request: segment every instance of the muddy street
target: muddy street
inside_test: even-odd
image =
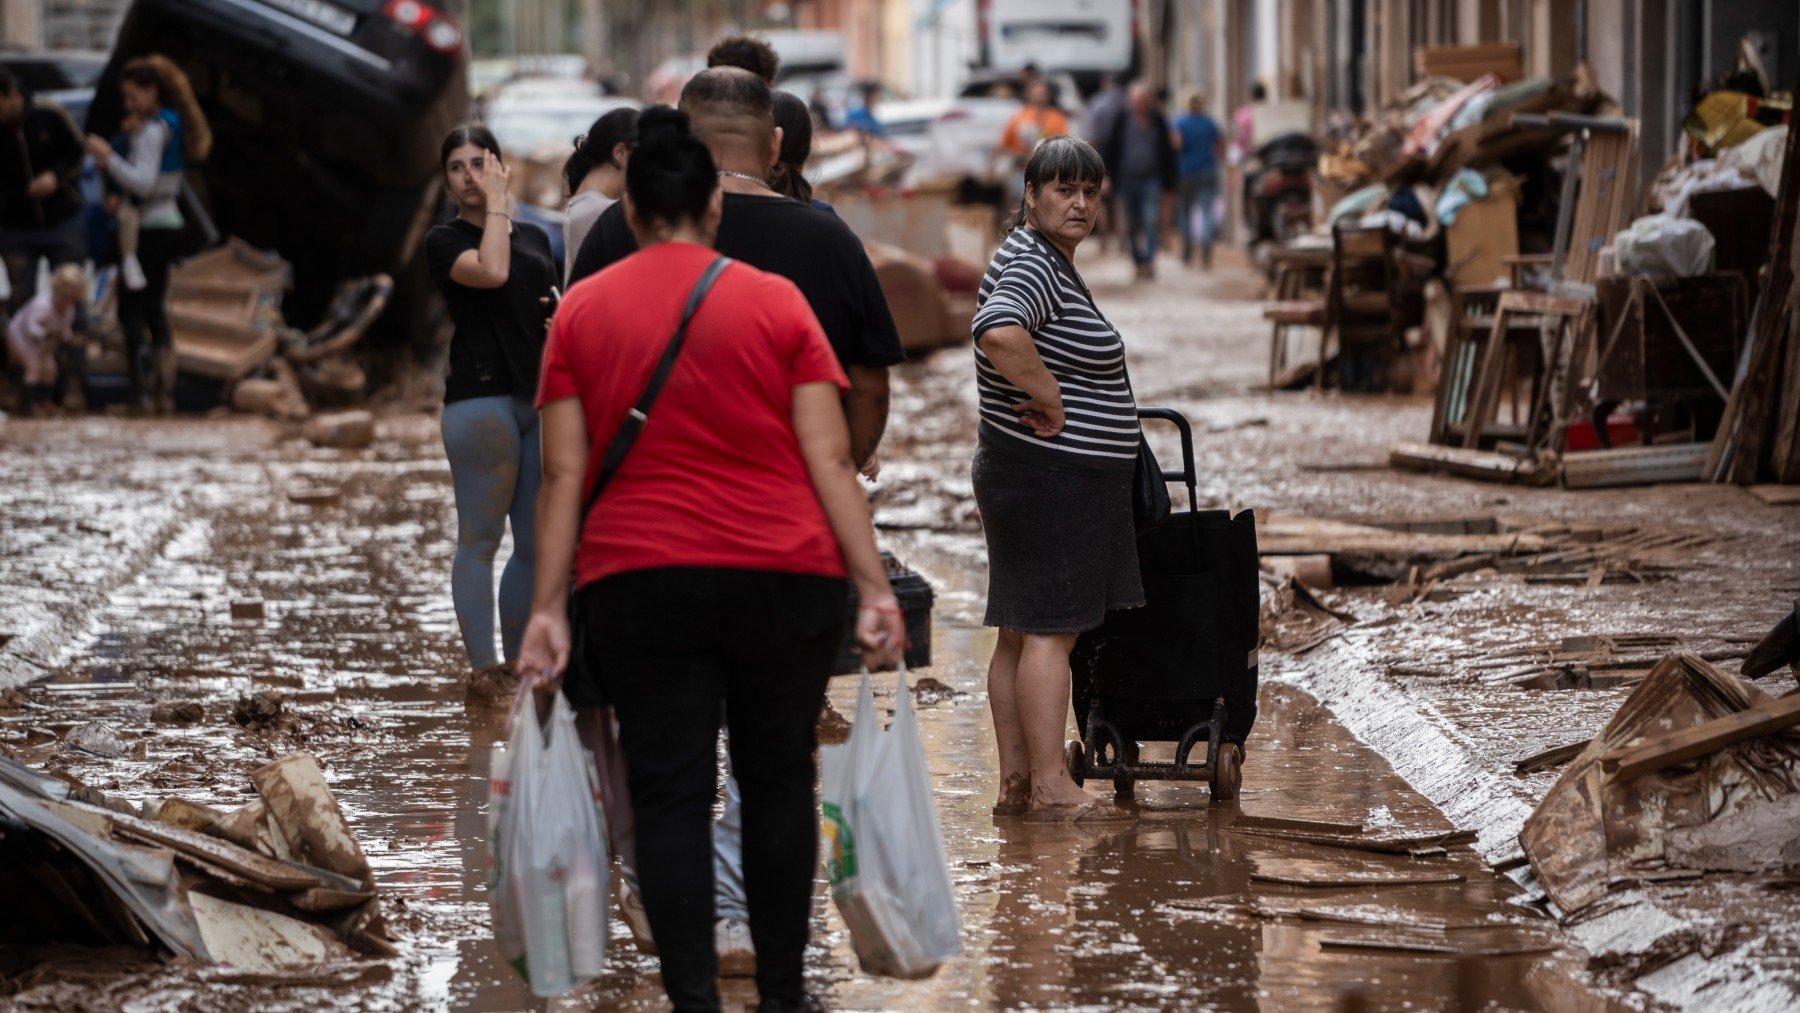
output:
[[[1087,267],[1097,298],[1125,335],[1142,404],[1178,407],[1196,425],[1201,506],[1256,510],[1268,537],[1319,538],[1300,517],[1394,530],[1431,517],[1477,535],[1566,539],[1583,522],[1644,533],[1607,566],[1526,574],[1478,570],[1395,592],[1417,564],[1386,552],[1340,553],[1339,586],[1327,600],[1353,620],[1263,651],[1261,706],[1237,805],[1210,805],[1203,785],[1142,784],[1130,826],[1032,825],[992,817],[994,748],[983,686],[993,633],[981,627],[985,554],[968,482],[975,398],[966,347],[900,367],[875,504],[880,540],[937,589],[932,677],[955,691],[921,703],[920,720],[963,921],[963,954],[925,982],[896,982],[860,974],[842,922],[818,886],[808,986],[832,1008],[1404,1008],[1611,1009],[1747,995],[1755,1005],[1793,982],[1800,949],[1790,894],[1755,880],[1692,884],[1647,898],[1677,927],[1634,942],[1558,927],[1502,869],[1518,868],[1517,829],[1557,772],[1514,775],[1514,760],[1593,733],[1630,690],[1630,665],[1565,687],[1534,652],[1565,637],[1662,635],[1731,667],[1800,587],[1800,525],[1736,487],[1684,486],[1581,492],[1492,486],[1388,470],[1386,447],[1420,435],[1432,411],[1426,399],[1254,392],[1267,362],[1257,276],[1233,265],[1199,276],[1168,263],[1158,285],[1132,286],[1128,261],[1113,256]],[[375,872],[400,956],[288,974],[164,964],[136,951],[33,950],[0,954],[0,1005],[26,1009],[532,1008],[536,1004],[489,940],[483,839],[488,747],[501,732],[506,704],[469,689],[448,584],[456,521],[434,412],[391,409],[368,450],[317,449],[275,423],[242,419],[19,421],[0,423],[0,689],[0,744],[9,756],[135,803],[174,795],[228,810],[253,798],[249,770],[297,750],[316,754]],[[557,1008],[660,1008],[655,968],[616,918],[607,975]],[[1367,851],[1316,838],[1425,839],[1460,832],[1445,844]],[[280,714],[242,726],[233,710],[258,691],[278,699]],[[87,751],[65,740],[91,721],[109,728],[121,748]],[[855,679],[834,680],[830,697],[842,713],[854,711]],[[755,1005],[749,980],[724,982],[726,1004]],[[893,677],[881,676],[877,701],[891,704]]]

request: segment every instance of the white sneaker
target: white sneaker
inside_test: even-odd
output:
[[[715,922],[715,942],[718,964],[718,972],[721,977],[751,977],[755,975],[756,965],[754,948],[747,922],[736,919],[726,918]]]
[[[632,879],[621,874],[617,878],[617,898],[620,911],[638,949],[646,955],[655,956],[657,952],[641,897],[634,887]]]
[[[147,280],[138,257],[134,254],[124,256],[121,266],[121,274],[125,285],[129,290],[136,291],[143,290],[147,285]]]

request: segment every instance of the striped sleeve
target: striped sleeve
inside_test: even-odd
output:
[[[1035,334],[1054,318],[1056,302],[1050,276],[1043,261],[1030,257],[1013,257],[1002,267],[990,268],[998,274],[972,321],[972,330],[975,341],[979,342],[986,331],[1001,326],[1017,326]]]

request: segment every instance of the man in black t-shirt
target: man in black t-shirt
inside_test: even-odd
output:
[[[779,151],[780,131],[772,125],[772,91],[750,71],[719,66],[694,77],[683,90],[680,106],[712,153],[725,191],[723,216],[714,246],[720,253],[795,282],[811,306],[851,382],[845,405],[856,463],[862,468],[872,459],[886,426],[888,392],[887,367],[905,361],[897,331],[872,265],[858,237],[836,216],[774,192],[763,182]],[[621,202],[605,210],[583,243],[571,267],[570,286],[637,251]]]

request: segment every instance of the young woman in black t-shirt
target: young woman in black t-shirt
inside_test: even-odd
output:
[[[464,126],[452,131],[440,149],[446,185],[458,208],[457,217],[432,229],[425,239],[429,271],[447,303],[453,326],[441,430],[452,474],[459,531],[452,571],[453,603],[473,670],[496,666],[493,560],[510,517],[514,549],[501,577],[498,601],[503,658],[514,660],[531,604],[534,515],[541,470],[535,391],[553,287],[559,275],[546,234],[538,227],[513,222],[508,213],[507,171],[492,133],[480,126]]]

